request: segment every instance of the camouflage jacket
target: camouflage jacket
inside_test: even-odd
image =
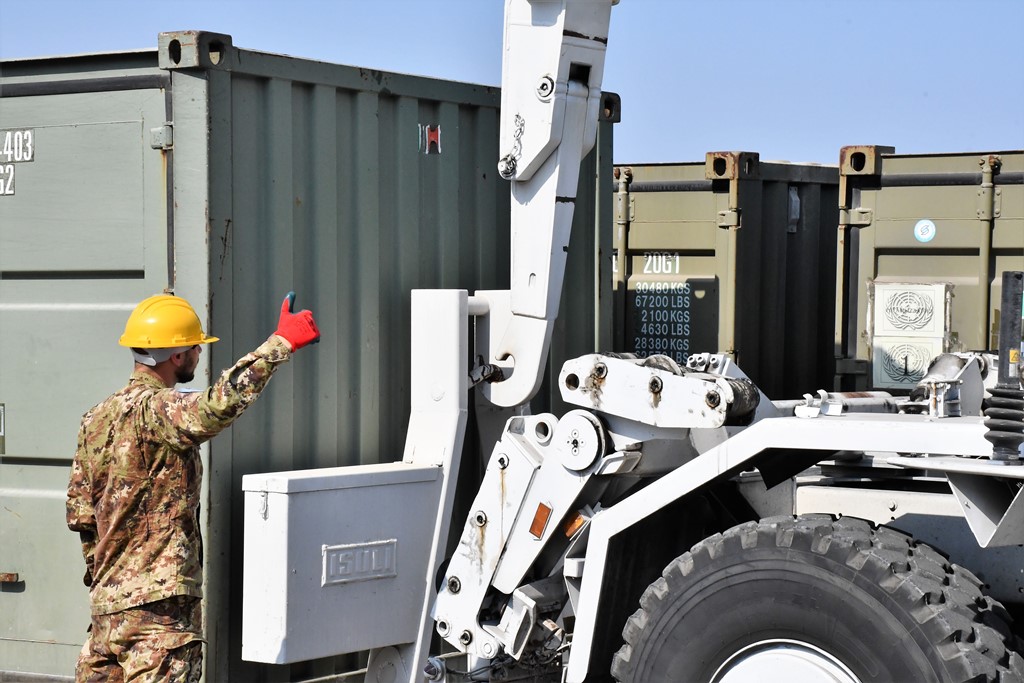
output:
[[[202,469],[198,446],[229,426],[261,393],[278,365],[291,357],[288,347],[279,337],[273,337],[225,371],[211,387],[202,392],[184,392],[168,387],[148,372],[134,371],[128,385],[88,411],[83,418],[68,489],[67,522],[71,530],[80,532],[86,563],[85,583],[90,586],[92,614],[107,614],[177,595],[201,596],[202,556],[198,514]]]

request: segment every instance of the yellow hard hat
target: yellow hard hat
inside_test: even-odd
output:
[[[120,346],[139,348],[165,348],[184,347],[215,342],[219,339],[204,334],[198,316],[190,304],[184,299],[171,295],[156,295],[146,299],[137,305],[127,320],[124,333],[119,340]]]

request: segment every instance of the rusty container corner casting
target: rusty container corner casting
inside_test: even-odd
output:
[[[615,351],[666,356],[682,366],[691,353],[729,353],[770,398],[792,398],[832,385],[833,349],[827,332],[834,317],[835,255],[839,172],[836,166],[763,161],[753,152],[710,152],[703,163],[615,165],[616,198],[614,235]]]
[[[89,619],[79,540],[64,527],[64,496],[80,416],[127,380],[132,360],[116,342],[131,308],[145,297],[168,289],[190,300],[219,342],[201,356],[198,386],[263,341],[275,328],[280,300],[291,289],[316,315],[324,340],[278,372],[264,396],[234,426],[205,446],[202,517],[206,564],[207,681],[299,678],[359,668],[349,659],[297,665],[287,673],[240,661],[242,475],[256,473],[401,460],[408,416],[410,291],[415,288],[501,289],[509,286],[509,187],[497,174],[499,89],[311,61],[235,48],[229,35],[188,31],[160,34],[156,50],[0,62],[0,340],[0,508],[4,515],[0,535],[0,677],[13,672],[69,677]],[[584,163],[567,271],[581,286],[564,288],[559,329],[573,332],[554,345],[550,365],[556,377],[563,359],[591,351],[611,336],[609,277],[597,255],[610,249],[612,187],[598,181],[611,175],[611,132],[618,105],[605,112],[596,149]],[[478,441],[467,439],[468,463],[480,458]],[[69,375],[65,360],[79,360]],[[554,400],[542,394],[541,409]]]
[[[891,146],[846,146],[840,152],[840,236],[837,247],[835,342],[837,360],[835,385],[845,390],[884,389],[898,393],[911,389],[923,376],[930,358],[942,352],[994,350],[998,348],[1002,272],[1024,269],[1024,150],[899,156]]]

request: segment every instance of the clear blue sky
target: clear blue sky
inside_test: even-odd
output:
[[[622,0],[613,10],[604,87],[623,96],[623,120],[616,132],[616,163],[698,161],[712,149],[758,151],[763,159],[836,163],[841,145],[892,144],[900,154],[1024,149],[1024,0]],[[387,70],[495,85],[500,84],[502,0],[47,0],[0,0],[0,59],[155,47],[158,32],[194,28],[229,33],[238,47]]]

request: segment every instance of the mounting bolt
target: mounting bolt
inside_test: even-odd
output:
[[[472,522],[474,526],[479,527],[483,527],[487,522],[487,516],[485,512],[480,509],[473,514],[472,518]]]
[[[603,379],[607,374],[607,366],[602,363],[597,363],[594,367],[593,374],[599,379]]]
[[[545,75],[539,81],[537,87],[537,94],[539,98],[543,100],[550,97],[554,91],[554,81],[551,76]]]
[[[510,462],[508,456],[505,454],[499,454],[497,461],[497,465],[499,469],[504,470],[509,466]]]
[[[443,637],[446,637],[450,632],[451,628],[450,623],[443,619],[442,619],[437,621],[436,628],[437,632]]]
[[[458,577],[452,575],[447,581],[447,588],[450,593],[454,594],[458,594],[461,589],[461,582]]]
[[[428,658],[423,670],[424,677],[429,681],[440,681],[444,679],[447,670],[444,660],[437,656],[433,656]]]
[[[705,400],[707,405],[712,408],[716,408],[720,405],[721,401],[721,397],[717,392],[713,391],[709,391],[706,395]]]
[[[494,654],[494,646],[490,643],[485,643],[482,648],[483,654],[487,657],[492,657]]]
[[[660,394],[663,388],[663,383],[660,377],[655,376],[650,379],[648,387],[651,394]]]
[[[581,443],[579,432],[577,429],[573,429],[570,434],[569,439],[567,439],[566,443],[569,448],[572,455],[579,455]]]
[[[497,168],[500,176],[506,180],[512,179],[515,175],[517,165],[515,159],[509,156],[506,156],[499,160]]]
[[[459,641],[462,645],[467,646],[471,644],[473,640],[473,636],[471,632],[466,630],[461,633],[459,637]]]

